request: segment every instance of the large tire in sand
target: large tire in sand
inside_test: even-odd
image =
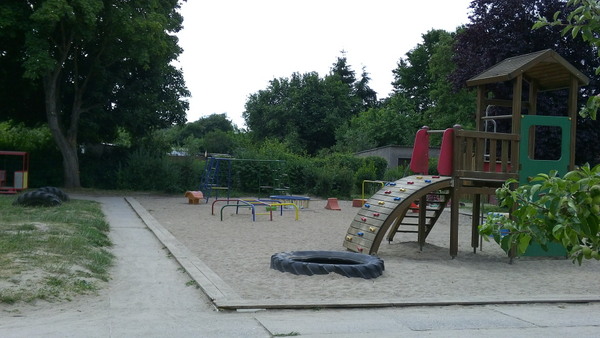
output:
[[[384,264],[383,260],[377,257],[365,254],[337,251],[295,251],[278,253],[271,256],[271,268],[277,270],[284,272],[289,272],[298,275],[303,275],[326,274],[333,272],[340,274],[347,277],[358,277],[368,279],[375,278],[381,275],[384,270]]]
[[[69,197],[65,192],[60,189],[56,187],[46,186],[48,187],[42,187],[37,189],[38,191],[42,191],[47,192],[53,194],[59,198],[62,202],[66,202],[69,201]]]
[[[18,197],[13,203],[13,205],[30,206],[47,206],[45,207],[57,206],[62,203],[59,197],[53,194],[43,191],[36,190],[24,193],[18,196]]]

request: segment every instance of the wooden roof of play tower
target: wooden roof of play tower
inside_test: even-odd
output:
[[[488,69],[467,81],[467,86],[475,86],[485,84],[509,81],[515,79],[518,75],[523,75],[524,79],[529,82],[535,82],[540,91],[561,89],[570,87],[572,77],[577,78],[579,87],[589,83],[589,79],[557,53],[550,49],[517,56],[506,59]]]

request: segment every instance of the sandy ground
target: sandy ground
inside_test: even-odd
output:
[[[283,300],[287,301],[313,299],[321,300],[350,299],[370,301],[392,299],[461,299],[467,297],[496,297],[499,301],[503,299],[572,297],[600,296],[600,261],[585,261],[581,267],[567,259],[522,257],[509,264],[508,258],[495,242],[483,242],[482,250],[474,254],[470,244],[470,216],[460,215],[459,256],[453,260],[449,255],[449,212],[445,211],[427,239],[427,244],[421,253],[416,242],[416,234],[398,234],[392,243],[382,242],[378,253],[385,263],[385,274],[375,279],[347,278],[337,274],[306,276],[280,272],[270,268],[270,258],[273,253],[302,250],[326,250],[345,251],[342,243],[349,225],[359,209],[351,207],[351,201],[340,201],[341,212],[324,209],[327,201],[311,200],[309,207],[300,211],[299,221],[294,220],[294,211],[287,211],[281,216],[276,214],[272,222],[267,215],[259,215],[254,223],[248,209],[241,209],[237,215],[234,208],[225,208],[222,222],[219,213],[222,202],[215,208],[216,215],[211,215],[211,204],[189,205],[185,197],[137,196],[137,200],[167,229],[225,281],[245,300]]]

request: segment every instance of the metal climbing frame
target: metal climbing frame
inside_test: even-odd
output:
[[[231,178],[231,169],[232,163],[230,158],[221,158],[209,157],[207,160],[203,177],[201,181],[200,190],[202,191],[207,204],[214,190],[216,199],[219,197],[219,192],[226,191],[228,200],[230,198]],[[227,170],[224,178],[221,172],[221,167],[223,162],[225,162]]]

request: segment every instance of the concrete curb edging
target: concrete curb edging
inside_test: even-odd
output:
[[[236,294],[234,290],[178,240],[155,219],[135,198],[125,197],[126,201],[165,247],[168,249],[173,256],[186,271],[196,282],[201,289],[210,299],[214,303],[224,300],[232,301],[233,300],[241,300],[240,296]]]

